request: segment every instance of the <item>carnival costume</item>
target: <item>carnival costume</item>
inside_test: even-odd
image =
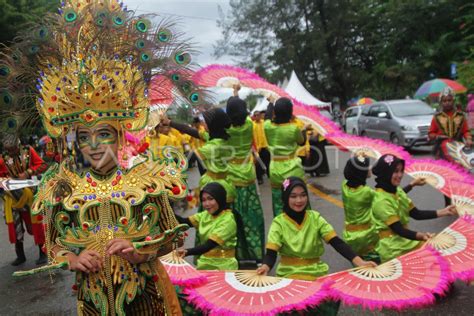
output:
[[[204,192],[210,195],[218,203],[218,209],[212,214],[207,210],[195,214],[187,218],[177,217],[180,223],[185,223],[196,228],[198,237],[201,242],[199,246],[190,249],[186,249],[186,256],[199,256],[197,260],[197,270],[234,270],[238,269],[238,263],[236,259],[237,235],[237,223],[233,211],[227,208],[226,196],[226,192],[223,186],[216,182],[211,182],[203,187],[199,194],[202,201],[202,196]]]
[[[23,33],[20,41],[2,53],[2,92],[12,98],[5,98],[19,111],[31,111],[28,106],[33,100],[49,136],[62,139],[62,148],[66,151],[66,135],[81,126],[93,127],[103,123],[117,130],[119,147],[127,146],[125,133],[143,129],[148,122],[149,102],[148,97],[151,78],[161,76],[171,83],[174,95],[194,105],[199,104],[202,94],[190,80],[188,47],[172,32],[173,24],[166,20],[154,28],[146,16],[136,16],[116,0],[93,1],[85,0],[63,1],[59,14],[46,17],[42,23]],[[150,154],[142,156],[141,162],[123,169],[118,167],[102,176],[91,170],[81,173],[72,168],[73,161],[68,160],[53,166],[44,175],[32,208],[32,214],[43,216],[46,228],[46,247],[50,263],[47,267],[16,274],[23,275],[68,266],[68,253],[78,254],[85,250],[96,250],[105,260],[103,270],[88,273],[76,272],[76,281],[78,292],[78,314],[83,315],[121,315],[130,314],[153,315],[181,315],[174,289],[156,256],[165,254],[177,246],[182,237],[181,233],[187,226],[178,224],[169,203],[169,198],[185,198],[187,190],[184,173],[187,167],[186,159],[178,152],[168,148],[163,151],[164,159],[154,162]],[[133,244],[134,252],[148,256],[148,262],[133,264],[115,255],[106,255],[105,248],[110,240],[123,239]]]
[[[264,115],[261,113],[257,113],[254,115],[259,115],[257,119],[253,121],[253,140],[255,149],[258,154],[259,159],[255,162],[256,168],[256,174],[259,184],[263,184],[263,175],[266,174],[269,178],[270,151],[269,153],[268,148],[268,144],[267,140],[265,136],[264,127],[264,120],[259,116]]]
[[[240,247],[243,253],[239,254],[239,260],[252,260],[261,261],[263,257],[265,234],[263,211],[255,182],[256,178],[256,172],[252,152],[253,130],[253,124],[248,115],[246,102],[235,96],[227,100],[227,107],[226,111],[232,122],[232,126],[226,130],[230,136],[226,143],[233,152],[233,158],[228,162],[230,179],[236,188],[237,197],[233,206],[241,215],[245,230],[246,244],[246,248]]]
[[[429,131],[429,138],[435,141],[434,151],[435,157],[452,161],[454,160],[449,153],[448,143],[454,141],[462,142],[464,140],[472,141],[472,136],[470,132],[466,118],[463,112],[454,108],[448,111],[443,109],[434,115]],[[440,103],[442,103],[444,98],[451,96],[453,99],[453,107],[455,95],[454,92],[451,88],[447,87],[440,93]],[[440,138],[440,136],[444,136],[447,138]]]
[[[229,134],[225,130],[231,126],[231,122],[229,117],[221,108],[213,108],[202,113],[208,129],[208,133],[200,131],[181,123],[171,121],[170,126],[195,138],[205,140],[205,144],[197,150],[197,154],[203,163],[206,171],[201,177],[199,183],[200,190],[207,184],[211,182],[217,182],[223,186],[226,190],[228,203],[233,203],[236,197],[235,187],[232,182],[229,173],[229,168],[227,162],[231,157],[226,142],[229,138]]]
[[[378,240],[378,236],[373,221],[371,206],[375,191],[370,187],[366,185],[366,180],[368,175],[370,160],[364,156],[356,155],[347,161],[344,171],[344,175],[346,179],[342,184],[342,198],[344,207],[345,219],[345,227],[343,233],[343,238],[345,242],[349,244],[356,253],[361,256],[366,256],[373,250]]]
[[[328,274],[329,267],[325,262],[321,261],[321,257],[324,253],[324,247],[323,242],[328,243],[347,259],[351,261],[357,256],[348,245],[339,238],[331,225],[317,211],[306,209],[298,212],[292,209],[289,204],[290,195],[293,189],[298,186],[304,189],[306,196],[308,196],[307,186],[301,178],[291,177],[283,181],[282,190],[283,213],[274,218],[270,227],[266,248],[267,252],[263,262],[272,269],[276,260],[276,253],[280,254],[281,258],[276,271],[278,277],[313,281],[322,276]],[[339,302],[328,302],[320,305],[317,309],[310,311],[316,315],[336,315],[339,307]]]
[[[4,202],[5,221],[8,227],[9,239],[12,244],[15,244],[15,251],[18,258],[11,264],[16,266],[22,263],[26,260],[23,243],[24,239],[25,229],[29,234],[33,235],[35,244],[39,247],[39,258],[36,264],[41,264],[46,263],[46,258],[41,248],[45,242],[45,237],[42,223],[41,222],[41,216],[30,214],[30,210],[33,200],[33,190],[29,188],[8,191],[5,191],[2,195]],[[0,177],[7,177],[10,179],[18,179],[22,175],[28,177],[40,175],[47,167],[45,163],[31,146],[21,147],[16,132],[3,137],[12,137],[18,149],[18,154],[12,154],[5,152],[0,159]]]
[[[264,130],[272,157],[270,164],[270,180],[272,188],[272,197],[273,213],[275,217],[280,213],[283,207],[281,197],[281,185],[285,179],[291,176],[302,178],[304,177],[304,172],[301,160],[296,154],[299,146],[305,144],[305,138],[302,132],[296,124],[290,122],[292,115],[292,110],[293,106],[290,100],[285,98],[280,98],[275,104],[274,111],[275,117],[272,121],[266,120],[264,124]]]
[[[392,155],[388,154],[380,157],[376,164],[372,170],[373,174],[377,176],[376,181],[376,190],[372,205],[372,212],[375,222],[376,229],[379,235],[379,239],[374,250],[379,254],[381,262],[385,262],[391,259],[398,257],[420,247],[424,243],[417,239],[417,233],[408,229],[409,217],[421,220],[432,219],[438,217],[437,211],[422,211],[417,209],[405,191],[410,189],[403,189],[398,186],[394,186],[391,182],[392,176],[397,166],[402,165],[403,170],[405,166],[405,161]]]

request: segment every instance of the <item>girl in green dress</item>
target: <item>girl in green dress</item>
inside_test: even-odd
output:
[[[405,161],[390,154],[387,154],[380,157],[372,171],[376,177],[376,191],[373,200],[372,207],[372,211],[379,237],[375,250],[379,255],[382,262],[387,261],[409,252],[421,246],[423,242],[434,236],[430,233],[413,231],[408,229],[409,217],[419,220],[423,220],[446,216],[458,215],[455,206],[449,206],[443,209],[432,211],[422,211],[417,209],[404,190],[399,187],[404,173]]]
[[[320,259],[324,252],[323,242],[328,243],[337,251],[356,266],[377,266],[374,262],[364,260],[355,254],[351,247],[339,238],[331,225],[316,211],[307,209],[309,203],[308,192],[305,182],[297,177],[291,177],[283,181],[282,187],[283,213],[274,218],[270,228],[263,265],[257,269],[257,273],[266,275],[274,265],[278,254],[282,257],[276,271],[276,276],[295,279],[313,280],[328,273],[329,268],[327,264]],[[328,302],[318,306],[310,315],[336,315],[340,303]]]
[[[193,248],[176,250],[179,256],[200,256],[197,260],[197,270],[234,270],[238,269],[238,263],[235,257],[235,253],[237,244],[237,224],[233,211],[227,208],[226,197],[226,192],[223,186],[216,182],[210,182],[201,189],[200,198],[204,211],[187,218],[177,216],[178,222],[187,224],[196,228],[201,244]]]
[[[300,146],[305,144],[306,138],[306,129],[302,130],[294,123],[290,122],[293,115],[293,105],[290,99],[286,98],[280,98],[275,103],[273,110],[273,119],[265,121],[264,125],[264,129],[271,155],[270,170],[270,180],[272,188],[272,203],[274,216],[278,216],[283,208],[280,188],[284,180],[291,176],[302,178],[304,177],[304,172],[301,160],[297,155],[297,151]]]
[[[227,141],[227,145],[233,153],[232,159],[228,161],[229,178],[236,187],[237,197],[234,204],[234,209],[238,210],[242,218],[245,231],[246,243],[246,247],[238,247],[244,251],[237,254],[238,260],[248,260],[261,262],[263,256],[265,235],[263,212],[256,186],[256,175],[255,166],[252,153],[253,131],[253,124],[248,115],[246,102],[237,96],[234,96],[228,99],[226,111],[231,120],[232,126],[226,130],[230,137]]]
[[[355,252],[367,260],[381,261],[378,255],[374,250],[375,246],[378,241],[378,235],[372,215],[372,204],[375,191],[366,184],[366,180],[371,175],[369,158],[361,155],[355,155],[348,160],[344,169],[344,176],[346,180],[342,182],[342,198],[344,206],[345,218],[345,228],[343,232],[343,238],[352,248]],[[426,183],[424,178],[416,178],[408,185],[403,188],[404,192],[407,193],[415,186],[420,186]]]
[[[373,199],[375,192],[370,186],[366,185],[366,180],[370,175],[370,159],[360,155],[355,155],[348,160],[344,169],[344,176],[346,180],[342,182],[342,198],[344,206],[345,222],[345,227],[343,231],[343,240],[350,245],[356,253],[364,258],[378,261],[378,257],[373,251],[374,247],[378,240],[378,235],[373,222],[371,208]]]
[[[167,123],[173,128],[192,137],[206,141],[204,145],[197,150],[197,154],[203,163],[206,171],[202,176],[199,182],[200,190],[208,183],[213,182],[219,182],[226,190],[228,203],[233,203],[236,197],[236,193],[235,188],[230,178],[227,161],[230,157],[228,148],[225,143],[229,139],[229,135],[226,130],[232,125],[229,117],[221,108],[214,108],[204,112],[203,115],[206,129],[209,133],[205,135],[198,130],[187,125],[172,121],[163,117],[163,124]]]

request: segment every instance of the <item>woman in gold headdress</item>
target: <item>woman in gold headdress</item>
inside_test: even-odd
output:
[[[182,315],[174,289],[157,257],[165,254],[177,247],[187,226],[178,224],[169,203],[169,198],[185,198],[187,189],[183,173],[187,166],[185,157],[174,149],[164,148],[163,159],[154,161],[149,153],[137,164],[121,170],[117,159],[127,144],[125,133],[143,129],[147,123],[149,106],[148,96],[151,78],[156,75],[166,76],[173,86],[172,90],[194,105],[202,99],[200,93],[190,80],[191,73],[188,67],[190,58],[185,45],[171,32],[169,23],[163,23],[154,29],[146,17],[136,16],[116,0],[71,0],[63,2],[58,14],[47,17],[42,25],[33,27],[22,34],[22,39],[1,53],[0,89],[4,95],[3,99],[13,111],[29,113],[34,102],[49,136],[58,139],[67,158],[67,140],[75,139],[70,156],[74,157],[76,148],[91,165],[89,170],[77,171],[72,158],[52,166],[44,175],[32,209],[33,214],[43,215],[46,232],[46,244],[49,266],[15,274],[20,276],[62,267],[75,271],[78,291],[78,315]]]

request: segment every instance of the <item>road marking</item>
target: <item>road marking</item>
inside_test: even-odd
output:
[[[312,185],[308,184],[308,187],[311,192],[317,196],[338,207],[343,208],[343,202],[321,191],[313,187]]]

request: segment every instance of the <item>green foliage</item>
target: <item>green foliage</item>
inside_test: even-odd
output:
[[[247,110],[250,112],[254,109],[258,102],[258,99],[262,96],[251,94],[245,98],[245,100],[247,104]]]
[[[458,67],[458,81],[466,87],[470,92],[474,92],[474,61],[471,57],[471,61],[466,61],[460,65]]]
[[[215,55],[228,53],[240,60],[242,65],[254,69],[258,73],[273,82],[281,81],[294,70],[309,90],[321,99],[330,100],[334,97],[339,97],[343,103],[354,96],[363,95],[378,99],[401,98],[413,95],[421,83],[434,77],[449,78],[451,62],[460,64],[468,59],[474,40],[474,6],[469,0],[391,0],[230,0],[230,15],[221,18],[219,24],[223,31],[223,38],[216,46]]]
[[[55,12],[59,6],[59,0],[0,0],[0,28],[2,31],[0,34],[0,42],[6,44],[14,39],[18,32],[22,30],[22,27],[26,24],[37,21],[48,12]]]

